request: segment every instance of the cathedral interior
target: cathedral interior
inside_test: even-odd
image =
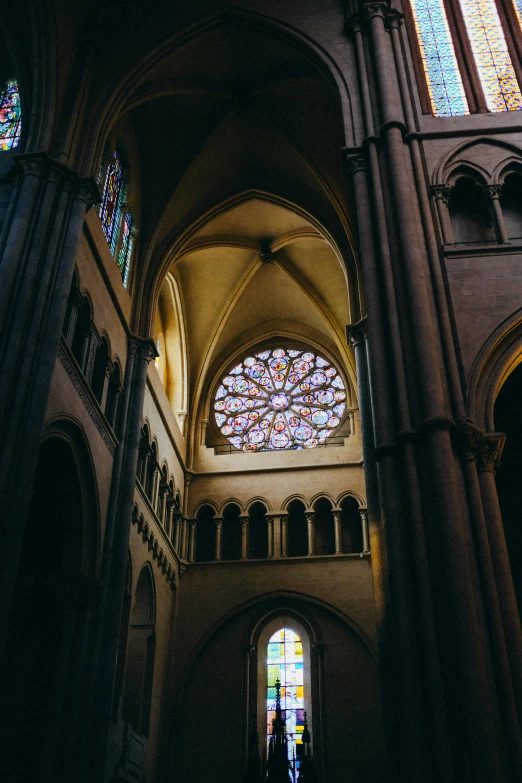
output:
[[[521,783],[522,770],[522,264],[522,0],[260,0],[94,1],[20,0],[3,4],[0,20],[0,486],[3,518],[0,552],[0,781],[10,783]]]

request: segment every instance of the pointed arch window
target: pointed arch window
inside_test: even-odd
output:
[[[287,627],[282,627],[270,636],[267,649],[267,747],[269,747],[273,729],[273,722],[276,717],[276,701],[278,693],[278,683],[280,686],[282,718],[285,722],[288,758],[297,773],[299,768],[305,717],[303,644],[299,634]]]
[[[443,117],[483,111],[497,112],[522,109],[522,93],[520,87],[522,72],[522,0],[459,0],[455,3],[448,0],[409,0],[417,50],[427,86],[427,100],[421,88],[421,100],[424,112]]]
[[[124,171],[120,154],[118,150],[115,150],[107,171],[105,182],[103,190],[102,201],[99,213],[103,230],[111,251],[114,254],[117,248],[123,198],[124,184]]]
[[[8,81],[0,94],[0,150],[5,151],[18,147],[21,133],[21,110],[19,89],[18,84],[15,80]]]

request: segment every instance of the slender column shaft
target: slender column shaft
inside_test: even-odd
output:
[[[444,244],[454,244],[454,239],[453,230],[448,209],[449,190],[444,186],[434,186],[433,191]]]
[[[241,559],[243,560],[247,559],[248,555],[248,540],[249,520],[249,516],[241,516]]]
[[[311,511],[305,512],[307,524],[308,553],[308,556],[312,556],[314,553],[314,536],[315,516],[315,512]]]
[[[279,515],[272,515],[273,525],[273,557],[277,558],[281,557],[281,519]]]
[[[499,185],[490,185],[487,189],[489,194],[493,213],[496,235],[497,233],[497,238],[500,243],[505,243],[509,242],[509,239],[506,228],[503,214],[499,198],[500,200],[501,186]]]
[[[287,557],[288,547],[288,516],[283,514],[280,518],[281,526],[281,557]]]
[[[342,512],[339,510],[333,510],[334,527],[335,547],[335,554],[339,555],[342,554]]]
[[[274,558],[274,519],[268,515],[267,520],[267,525],[268,531],[267,529],[268,545],[268,558]]]
[[[195,562],[195,540],[196,520],[192,519],[188,521],[189,527],[189,541],[188,562]]]
[[[223,520],[220,518],[215,518],[215,561],[222,561],[222,540]]]
[[[367,554],[370,550],[369,536],[368,521],[368,513],[366,509],[360,509],[362,532],[363,552]]]

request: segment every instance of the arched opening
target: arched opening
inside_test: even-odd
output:
[[[363,552],[363,546],[362,523],[358,502],[352,497],[346,497],[341,504],[341,544],[342,552],[346,554]]]
[[[335,536],[334,521],[331,502],[325,498],[320,498],[315,504],[314,508],[315,512],[314,525],[314,555],[335,554]]]
[[[130,552],[129,552],[126,571],[124,595],[120,627],[120,632],[118,648],[117,667],[115,679],[113,706],[113,719],[116,719],[118,713],[119,703],[122,696],[125,668],[129,629],[131,607],[132,601],[132,564]]]
[[[31,779],[39,779],[44,768],[50,779],[58,781],[68,780],[76,738],[72,728],[77,720],[82,701],[82,678],[85,650],[82,641],[90,610],[88,584],[93,563],[94,543],[85,526],[95,520],[94,497],[88,496],[85,487],[93,476],[81,476],[75,448],[66,438],[54,437],[44,441],[40,449],[8,623],[7,640],[0,664],[0,707],[5,745],[0,756],[0,778],[18,783]]]
[[[268,525],[266,515],[266,507],[260,502],[254,502],[249,510],[248,547],[248,557],[252,559],[260,559],[268,557]]]
[[[306,556],[308,553],[308,546],[307,523],[304,504],[298,500],[293,500],[288,507],[288,528],[287,532],[288,540],[288,557]]]
[[[91,382],[91,388],[99,404],[103,407],[104,399],[103,401],[105,387],[107,378],[107,370],[110,357],[108,344],[106,339],[102,338],[100,343],[96,351]]]
[[[207,562],[215,559],[215,547],[216,535],[214,518],[215,514],[214,510],[210,505],[205,505],[197,512],[196,539],[195,558],[196,562]]]
[[[491,210],[486,192],[472,177],[460,177],[457,181],[451,192],[449,207],[455,243],[491,242],[496,239],[492,221]]]
[[[509,239],[522,239],[522,175],[514,173],[507,176],[503,184],[500,200],[506,231]]]
[[[78,311],[71,347],[72,352],[82,372],[85,367],[87,349],[88,347],[88,338],[92,317],[90,305],[87,299],[85,298]]]
[[[138,580],[130,619],[123,695],[122,714],[124,720],[131,724],[134,730],[148,737],[154,666],[155,644],[155,600],[153,576],[149,564],[143,567]]]
[[[242,533],[240,516],[241,512],[238,506],[234,504],[230,504],[224,509],[223,516],[222,547],[222,560],[236,560],[241,558],[241,549]]]
[[[522,364],[519,364],[508,377],[500,390],[495,402],[494,413],[495,430],[507,435],[500,465],[496,470],[496,484],[515,591],[520,615],[522,608],[522,506],[521,502],[522,490],[522,418],[520,414],[522,395]]]

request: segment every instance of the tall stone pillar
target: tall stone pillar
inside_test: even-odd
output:
[[[281,531],[281,516],[278,514],[270,514],[266,516],[272,521],[272,533],[273,537],[272,548],[272,557],[279,558],[281,555],[281,546],[282,542]]]
[[[284,514],[280,516],[281,536],[281,557],[288,557],[288,515]]]
[[[401,16],[385,2],[364,2],[363,15],[354,18],[351,30],[357,65],[365,135],[359,147],[349,150],[347,168],[353,176],[361,254],[362,275],[368,312],[368,340],[357,338],[356,359],[365,379],[362,346],[366,346],[371,423],[361,407],[365,471],[372,487],[367,486],[368,518],[373,568],[381,571],[382,600],[378,609],[381,664],[383,699],[391,762],[397,761],[396,779],[486,783],[491,780],[516,780],[522,777],[519,730],[513,731],[513,686],[506,681],[506,631],[499,622],[498,595],[492,549],[485,535],[485,504],[476,491],[476,468],[459,447],[455,432],[461,430],[466,416],[450,313],[424,172],[420,137],[416,132],[410,94],[409,60],[403,55],[409,44],[402,36]],[[375,520],[383,545],[374,547]],[[366,69],[372,60],[373,85]]]
[[[119,443],[115,454],[101,568],[101,583],[107,586],[101,602],[96,631],[96,645],[93,656],[93,671],[94,675],[89,694],[92,704],[92,734],[86,730],[83,750],[87,765],[92,763],[94,773],[92,779],[102,779],[107,749],[106,744],[109,731],[119,643],[121,618],[124,598],[132,512],[138,455],[139,450],[148,364],[157,354],[152,340],[132,336],[129,340],[125,376],[123,406],[119,429]]]
[[[188,562],[195,562],[195,548],[196,526],[197,519],[188,519],[189,531]]]
[[[361,519],[362,537],[363,550],[362,550],[365,554],[370,552],[369,536],[368,521],[368,513],[366,508],[360,508],[359,511]]]
[[[0,236],[0,433],[0,495],[2,499],[3,534],[0,555],[0,652],[2,647],[23,536],[44,419],[77,252],[87,209],[100,198],[93,180],[79,178],[73,170],[56,162],[44,153],[29,153],[15,156],[14,186]]]

